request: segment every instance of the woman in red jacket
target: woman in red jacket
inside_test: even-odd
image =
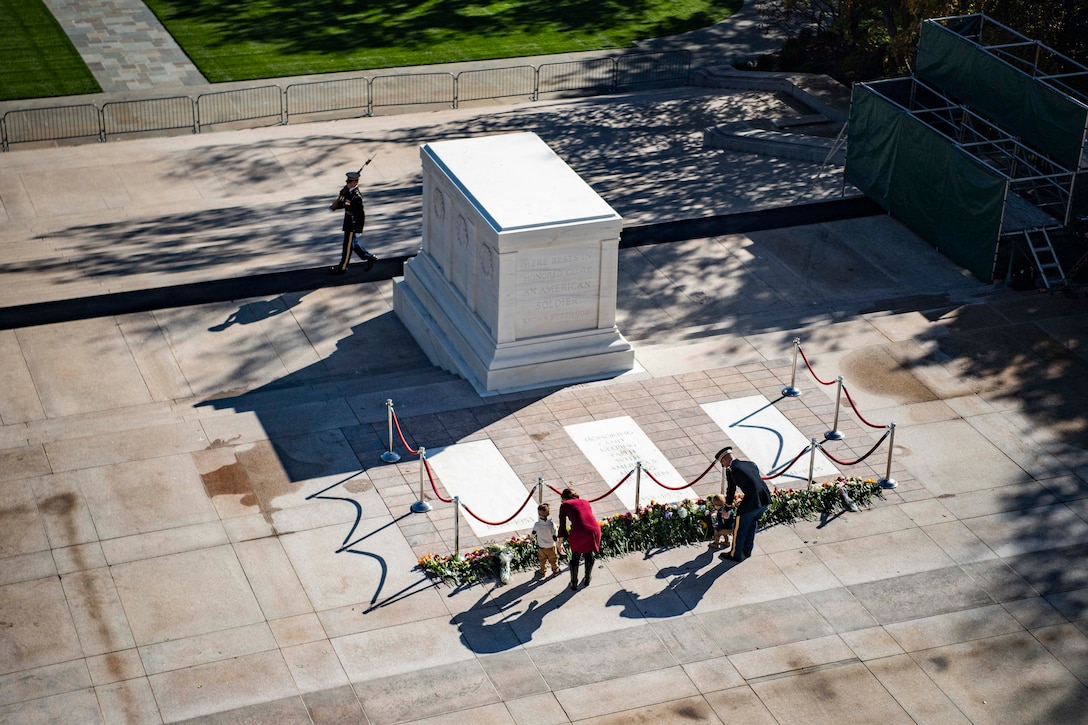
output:
[[[568,487],[561,494],[562,501],[559,511],[559,538],[566,540],[571,553],[570,569],[572,590],[578,590],[578,576],[581,560],[585,557],[586,571],[582,586],[588,586],[591,582],[592,574],[595,561],[595,554],[599,551],[601,538],[601,529],[589,502],[580,498],[576,491]]]

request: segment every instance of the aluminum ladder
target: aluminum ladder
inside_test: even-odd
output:
[[[1067,286],[1067,280],[1053,247],[1046,228],[1027,229],[1023,232],[1029,250],[1035,263],[1036,268],[1043,280],[1044,286],[1048,289]]]

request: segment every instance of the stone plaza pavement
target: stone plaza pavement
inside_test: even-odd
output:
[[[5,153],[0,158],[0,309],[33,303],[64,320],[0,329],[0,722],[527,723],[591,722],[970,723],[1083,722],[1088,708],[1088,363],[1084,299],[1014,292],[975,282],[895,221],[875,216],[642,246],[620,251],[618,325],[635,347],[638,371],[613,380],[480,398],[462,379],[430,366],[391,311],[390,264],[335,280],[320,269],[337,258],[338,218],[323,209],[347,170],[367,159],[368,243],[382,257],[410,255],[419,245],[419,145],[435,138],[535,130],[633,225],[765,210],[838,197],[842,172],[701,147],[707,120],[797,113],[773,94],[682,90]],[[453,549],[452,510],[436,500],[430,514],[410,514],[421,484],[417,461],[385,464],[387,398],[414,446],[490,440],[524,481],[572,482],[593,498],[609,489],[563,429],[573,423],[630,416],[689,481],[729,439],[699,404],[763,394],[806,436],[821,438],[834,420],[835,392],[799,369],[800,398],[777,399],[790,377],[795,336],[824,381],[842,375],[863,418],[844,406],[834,453],[849,460],[866,452],[883,432],[867,423],[898,424],[891,474],[900,484],[870,509],[763,531],[753,558],[733,566],[703,547],[682,547],[600,562],[591,587],[571,594],[565,575],[540,581],[519,573],[508,586],[435,587],[415,567],[419,555]],[[238,286],[260,273],[317,280],[309,289],[175,307],[170,297],[210,283]],[[158,290],[160,305],[123,314],[95,314],[96,305]],[[883,476],[886,449],[843,472]],[[600,517],[623,509],[612,495],[594,506]],[[699,497],[717,490],[713,475],[694,487]],[[462,524],[462,551],[479,543]]]

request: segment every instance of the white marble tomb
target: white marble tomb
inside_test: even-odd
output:
[[[616,376],[635,367],[633,349],[616,327],[617,265],[621,217],[534,133],[516,133],[428,143],[421,147],[423,175],[423,225],[421,253],[406,262],[404,277],[394,280],[394,310],[432,362],[467,379],[479,393],[486,394]]]

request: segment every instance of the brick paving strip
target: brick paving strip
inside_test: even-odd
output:
[[[105,92],[148,90],[173,86],[201,86],[209,83],[147,6],[138,0],[43,0],[84,60]]]

